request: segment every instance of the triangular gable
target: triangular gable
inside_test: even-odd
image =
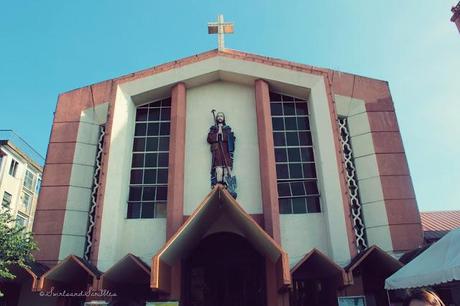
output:
[[[100,289],[108,289],[120,284],[140,285],[144,285],[149,286],[150,280],[150,267],[135,255],[129,253],[121,259],[116,263],[101,276],[100,283]]]
[[[348,281],[345,270],[337,264],[327,256],[315,248],[305,255],[291,270],[291,274],[293,279],[315,279],[335,277],[338,279],[339,283],[346,285]]]
[[[32,281],[31,290],[33,291],[37,291],[37,287],[39,282],[40,277],[50,269],[46,266],[37,262],[27,263],[28,267],[21,267],[17,265],[12,265],[9,269],[12,274],[16,276],[14,280],[4,280],[7,282],[21,283],[25,282],[30,277]]]
[[[370,260],[374,261],[377,264],[373,265],[374,270],[375,269],[381,270],[383,274],[388,275],[388,276],[400,269],[403,265],[400,261],[390,255],[377,246],[374,245],[359,254],[345,267],[345,271],[348,273],[348,277],[353,284],[353,271],[361,266],[365,264]]]
[[[258,252],[266,257],[277,267],[278,281],[279,290],[285,288],[291,284],[287,253],[251,218],[229,193],[226,189],[218,184],[205,198],[186,221],[171,238],[167,241],[163,247],[153,258],[151,282],[151,289],[169,292],[172,266],[193,249],[205,234],[213,226],[213,221],[217,220],[220,215],[225,214],[231,221],[235,228],[242,233],[249,242]]]
[[[37,287],[38,291],[49,290],[52,286],[57,288],[62,287],[71,288],[74,286],[80,286],[85,287],[87,283],[87,279],[90,278],[93,288],[97,288],[97,283],[100,276],[102,274],[97,268],[87,261],[75,255],[70,255],[61,262],[49,270],[41,276],[39,284]]]

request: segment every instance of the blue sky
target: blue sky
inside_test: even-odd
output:
[[[45,156],[57,95],[62,92],[180,58],[216,48],[216,37],[207,35],[207,21],[214,21],[219,13],[224,13],[226,20],[235,22],[235,34],[226,37],[226,47],[234,49],[339,70],[389,81],[420,210],[437,210],[460,209],[460,36],[454,24],[449,21],[455,0],[397,0],[375,1],[364,0],[334,1],[270,1],[266,0],[202,1],[105,0],[49,1],[16,0],[3,2],[0,14],[0,129],[12,128]]]

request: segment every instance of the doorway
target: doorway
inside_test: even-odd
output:
[[[245,238],[237,234],[226,232],[222,232],[209,235],[201,240],[199,244],[188,257],[183,260],[182,285],[182,304],[186,306],[266,306],[266,298],[265,258],[256,251]]]

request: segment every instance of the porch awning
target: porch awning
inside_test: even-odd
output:
[[[140,259],[136,256],[132,254],[127,254],[109,269],[101,276],[100,283],[101,289],[112,289],[118,286],[127,284],[130,286],[141,286],[145,285],[148,289],[150,282],[150,267],[146,264]]]
[[[205,198],[192,214],[173,236],[168,240],[160,251],[153,257],[151,281],[151,289],[158,290],[164,292],[169,292],[172,266],[192,251],[206,233],[221,216],[225,216],[229,221],[232,227],[244,236],[255,249],[271,261],[276,266],[278,279],[278,288],[281,289],[288,287],[291,283],[287,253],[251,218],[223,186],[217,185]]]
[[[50,269],[46,265],[36,262],[27,263],[28,267],[21,267],[17,265],[14,265],[9,268],[10,272],[16,277],[13,280],[5,279],[0,280],[4,282],[18,283],[20,284],[27,283],[27,281],[31,280],[31,291],[37,291],[37,287],[39,282],[40,277]]]
[[[291,270],[292,278],[297,280],[316,279],[335,278],[339,285],[346,285],[348,281],[346,273],[344,269],[324,254],[317,249],[313,249],[302,258]]]
[[[69,255],[68,257],[41,276],[37,289],[40,291],[44,291],[48,290],[52,287],[58,288],[64,288],[68,290],[87,290],[88,285],[94,288],[97,288],[99,278],[101,273],[97,268],[87,261],[75,255]]]
[[[445,236],[431,246],[401,269],[386,279],[385,286],[386,289],[397,289],[421,287],[431,286],[454,281],[460,281],[460,227],[451,231]]]
[[[360,267],[369,272],[384,279],[395,272],[400,269],[403,265],[400,261],[393,257],[383,250],[377,246],[374,245],[359,254],[345,267],[345,271],[347,271],[349,280],[352,285],[353,283],[353,274],[354,270]]]

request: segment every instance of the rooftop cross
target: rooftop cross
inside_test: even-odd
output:
[[[212,22],[208,23],[208,34],[216,34],[217,32],[218,40],[218,48],[219,52],[224,50],[224,34],[226,33],[230,34],[234,32],[233,27],[233,23],[231,22],[224,22],[224,18],[222,14],[218,16],[218,18],[217,22]]]

